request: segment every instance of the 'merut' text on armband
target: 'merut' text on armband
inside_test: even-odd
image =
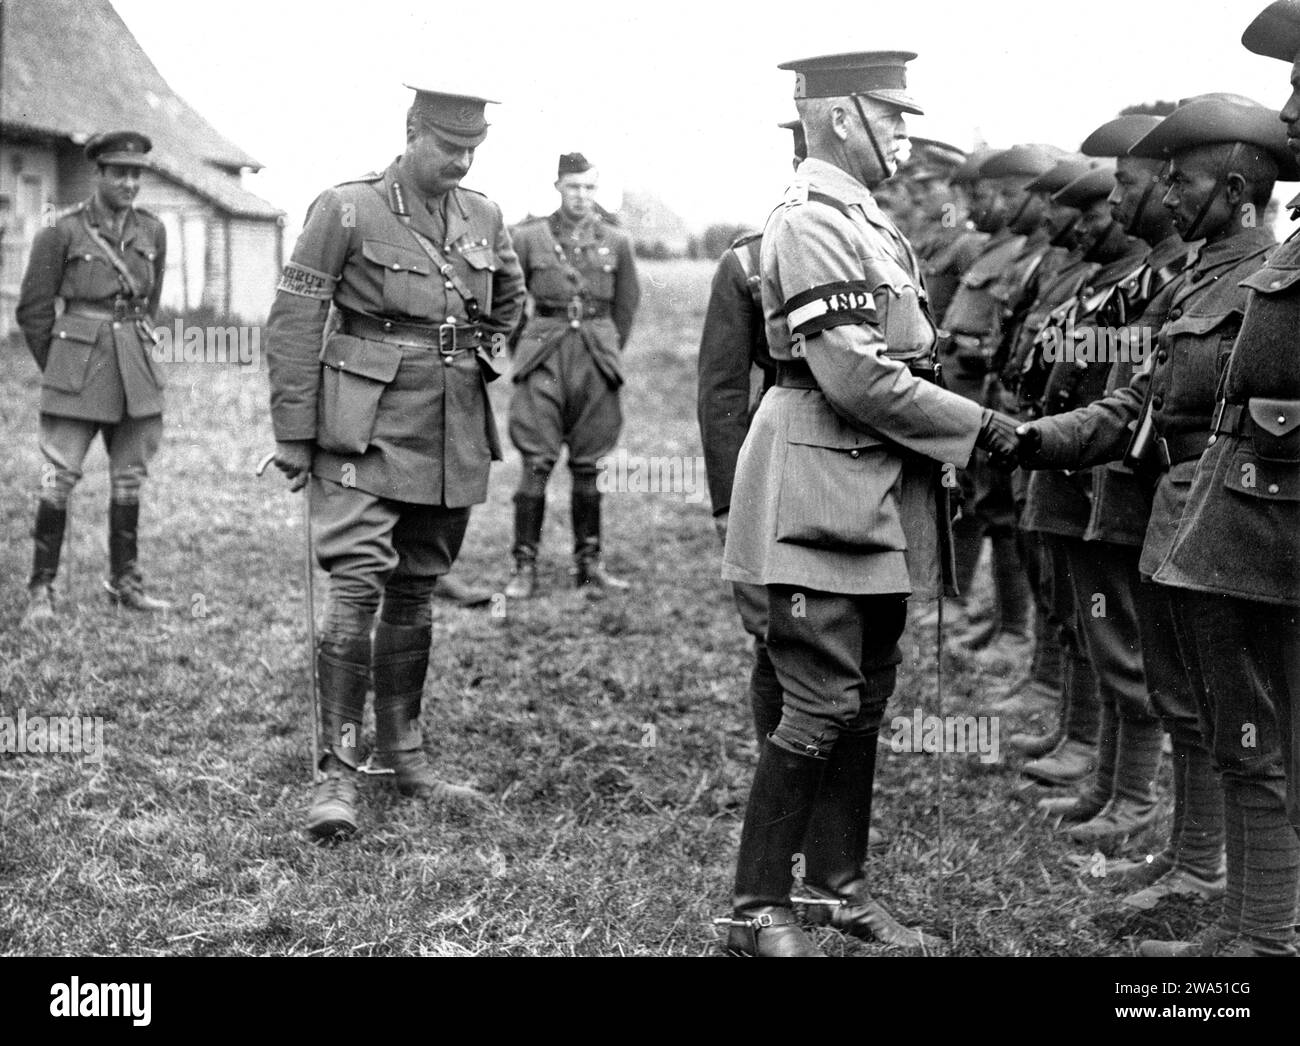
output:
[[[876,310],[872,286],[866,281],[842,281],[811,288],[792,297],[784,305],[791,334],[808,336],[836,326],[875,322]]]
[[[300,296],[323,300],[331,300],[338,281],[336,277],[331,276],[290,261],[284,268],[277,285],[277,290]]]

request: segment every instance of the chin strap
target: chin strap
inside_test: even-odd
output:
[[[1137,235],[1136,230],[1148,204],[1151,196],[1159,180],[1158,176],[1152,178],[1148,183],[1134,210],[1133,215],[1123,229],[1128,235]]]
[[[1221,166],[1212,191],[1208,194],[1185,238],[1189,242],[1201,238],[1197,235],[1201,225],[1214,201],[1223,187],[1227,177],[1231,173],[1231,169],[1240,157],[1244,142],[1233,142],[1232,149],[1227,158]]]
[[[1112,231],[1118,224],[1112,219],[1104,229],[1095,239],[1089,248],[1085,255],[1086,260],[1091,261],[1104,261],[1108,259],[1101,259],[1094,256],[1096,251],[1102,246],[1109,237]]]
[[[891,174],[887,160],[880,146],[863,108],[859,96],[855,94],[851,96],[862,124],[866,132],[881,169],[882,180],[889,178]]]

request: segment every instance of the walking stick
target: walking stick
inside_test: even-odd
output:
[[[306,616],[308,641],[306,667],[310,693],[312,774],[313,784],[320,781],[319,754],[320,717],[316,673],[316,645],[313,554],[312,548],[311,503],[311,483],[303,487],[302,510],[304,541],[304,573]],[[275,457],[274,452],[265,456],[257,466],[256,475],[260,477]]]
[[[65,515],[66,579],[67,595],[69,604],[76,609],[77,604],[75,598],[75,554],[73,521],[74,517],[73,508],[73,491],[69,489],[65,511]]]

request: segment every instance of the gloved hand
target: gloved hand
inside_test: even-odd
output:
[[[290,491],[296,492],[304,487],[308,483],[314,448],[314,443],[310,441],[279,441],[276,445],[276,450],[273,462],[290,480]]]
[[[975,442],[975,446],[988,452],[992,463],[996,468],[1010,470],[1017,464],[1017,452],[1019,441],[1016,432],[1016,421],[1002,413],[985,408],[982,415],[982,423]]]
[[[1018,441],[1018,451],[1017,456],[1019,464],[1023,467],[1031,469],[1037,467],[1038,459],[1042,445],[1042,436],[1041,432],[1034,422],[1018,425],[1015,431]]]

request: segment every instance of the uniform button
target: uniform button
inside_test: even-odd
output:
[[[393,329],[393,325],[391,321],[385,320],[383,324],[384,331],[390,331]]]
[[[1277,418],[1278,424],[1285,424],[1286,420],[1285,415],[1280,414]]]
[[[1279,491],[1280,487],[1276,484],[1269,484],[1267,489],[1268,493],[1276,495]]]
[[[66,339],[67,335],[66,336],[66,332],[60,331],[58,335],[59,339]]]
[[[1275,279],[1270,285],[1270,289],[1277,289],[1282,286],[1284,281],[1280,279]]]
[[[1189,278],[1191,282],[1198,282],[1203,276],[1203,272],[1195,271],[1190,274]]]
[[[447,289],[454,289],[454,284],[450,281],[446,281],[443,286]]]
[[[1166,362],[1168,358],[1168,354],[1166,350],[1162,349],[1156,353],[1156,360],[1161,363]]]
[[[116,321],[112,323],[113,330],[117,330],[121,328],[121,323]]]
[[[452,324],[457,322],[456,317],[452,316],[448,316],[444,319],[446,323]]]
[[[1182,308],[1177,308],[1172,309],[1170,313],[1170,319],[1175,320],[1179,319],[1183,315]]]
[[[451,365],[452,361],[452,357],[448,356],[443,356],[443,364],[446,366]]]
[[[1207,442],[1207,446],[1213,446],[1217,441],[1217,434],[1212,434],[1209,438]]]
[[[1164,401],[1163,396],[1157,395],[1153,397],[1152,405],[1157,410],[1162,409]]]
[[[860,457],[860,451],[856,449],[850,450],[850,457],[856,459]]]

